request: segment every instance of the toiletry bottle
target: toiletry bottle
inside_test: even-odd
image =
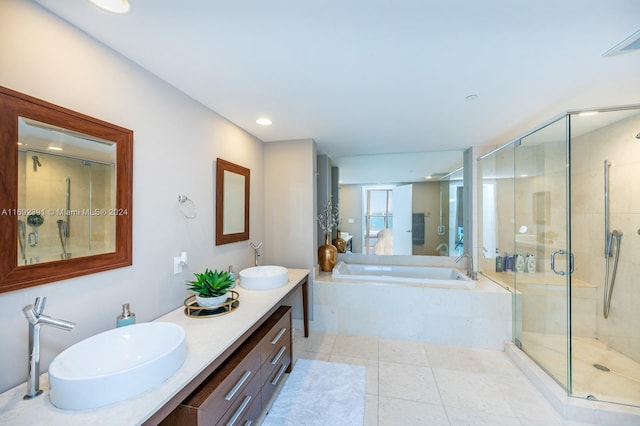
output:
[[[514,257],[514,268],[516,272],[524,272],[525,268],[525,262],[522,255],[520,254],[515,254]]]
[[[121,327],[135,324],[136,322],[135,314],[130,311],[129,304],[123,304],[122,309],[122,313],[117,318],[117,327]]]
[[[528,257],[527,268],[527,272],[531,273],[535,273],[536,271],[536,260],[534,255],[532,254]]]
[[[514,257],[510,256],[506,251],[503,259],[504,271],[513,271],[513,258]]]
[[[496,247],[496,272],[502,272],[503,270],[503,258],[500,256],[498,247],[497,249]]]

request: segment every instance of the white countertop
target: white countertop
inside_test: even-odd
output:
[[[157,411],[249,329],[254,324],[289,293],[310,271],[300,269],[289,269],[289,283],[277,289],[262,291],[251,291],[238,286],[234,289],[240,294],[240,304],[237,310],[227,315],[211,318],[190,318],[185,315],[183,306],[155,320],[180,324],[186,331],[187,354],[184,364],[174,375],[157,387],[128,400],[95,409],[75,411],[59,409],[52,405],[48,393],[48,373],[43,373],[40,378],[40,388],[44,390],[43,394],[33,400],[22,400],[23,396],[26,392],[26,382],[0,395],[0,425],[97,425],[101,424],[118,425],[134,425],[142,423]]]

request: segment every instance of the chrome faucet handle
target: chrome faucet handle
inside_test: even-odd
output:
[[[37,296],[35,302],[33,306],[34,313],[37,315],[41,315],[44,310],[45,305],[46,301],[46,296],[41,296],[43,297]]]
[[[263,243],[262,241],[256,245],[251,242],[250,241],[250,245],[255,251],[259,250]]]
[[[461,260],[466,257],[469,258],[471,258],[469,254],[465,252],[464,252],[456,258],[455,262],[457,263]]]

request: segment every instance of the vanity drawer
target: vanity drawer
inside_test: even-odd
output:
[[[259,352],[251,344],[242,347],[226,361],[197,389],[178,407],[174,411],[170,417],[176,416],[181,420],[173,424],[215,425],[224,414],[231,410],[230,417],[248,394],[254,399],[259,392],[261,382],[259,377],[260,359]]]
[[[244,425],[247,421],[251,421],[255,422],[255,420],[261,411],[262,405],[260,393],[260,379],[257,374],[244,389],[238,392],[237,396],[232,403],[228,410],[220,418],[220,415],[214,415],[215,419],[219,419],[215,426],[235,426]],[[257,414],[252,413],[257,409]]]
[[[262,385],[261,396],[263,408],[265,408],[273,393],[285,377],[285,373],[291,370],[291,351],[287,350],[276,365],[272,366],[270,362],[268,362],[262,366],[261,373]],[[267,366],[271,367],[273,368],[268,368]]]
[[[291,348],[284,344],[282,344],[272,352],[269,359],[262,365],[260,372],[262,386],[266,385],[268,381],[273,381],[279,368],[285,364],[285,368],[284,372],[288,372],[287,368],[291,361]]]
[[[291,347],[291,338],[292,334],[291,325],[291,308],[282,306],[278,309],[272,318],[277,321],[275,324],[271,325],[270,329],[262,339],[260,343],[260,351],[261,365],[272,361],[276,353],[280,350],[282,346]]]

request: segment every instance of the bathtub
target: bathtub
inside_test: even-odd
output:
[[[454,259],[441,257],[407,258],[349,254],[339,258],[333,272],[319,272],[314,276],[313,289],[313,312],[310,327],[314,331],[381,338],[410,340],[430,343],[498,350],[504,350],[504,341],[512,341],[512,293],[483,276],[479,276],[477,280],[471,280],[455,267]],[[421,260],[422,265],[417,265],[417,260]]]
[[[347,263],[341,259],[332,270],[332,279],[342,279],[397,283],[407,283],[422,284],[444,286],[457,286],[474,287],[476,282],[455,268],[445,267],[416,266],[369,264]]]

